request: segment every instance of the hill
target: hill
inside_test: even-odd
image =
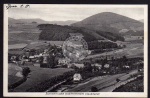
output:
[[[18,21],[27,22],[25,23],[30,23],[35,22],[39,24],[44,24],[49,22],[38,18],[35,19],[18,19]]]
[[[124,38],[119,35],[111,33],[112,32],[108,32],[98,31],[92,30],[85,28],[83,28],[68,26],[53,25],[51,24],[40,24],[42,25],[38,25],[38,28],[42,31],[40,35],[39,34],[39,39],[42,40],[60,41],[63,41],[67,39],[70,35],[70,33],[79,33],[83,35],[85,40],[88,42],[93,41],[100,40],[104,40],[104,39],[108,40],[117,41],[117,40],[124,41]]]
[[[25,24],[29,24],[35,22],[33,23],[42,24],[51,24],[64,25],[70,25],[76,22],[78,22],[73,20],[61,21],[46,21],[39,18],[33,19],[18,19],[8,18],[8,21],[9,25],[16,24],[22,24],[20,23]]]
[[[142,20],[138,20],[143,23],[144,23],[144,19],[140,19]]]
[[[9,18],[8,17],[8,21],[9,25],[16,24],[17,24],[20,23],[18,24],[23,23],[27,23],[22,21],[21,21],[17,19]]]
[[[8,19],[8,23],[11,24],[22,24],[20,23],[25,24],[35,22],[38,24],[48,23],[48,22],[38,18],[36,19],[14,19],[9,17]]]
[[[70,25],[77,22],[77,21],[72,20],[68,20],[66,21],[49,21],[49,24],[53,24],[62,25]]]
[[[123,29],[132,30],[140,31],[144,29],[144,25],[143,23],[133,19],[129,18],[125,16],[110,12],[102,12],[104,13],[100,13],[89,17],[79,22],[72,24],[72,26],[77,27],[82,27],[91,29],[99,31],[111,32],[115,33],[119,33],[119,31]]]
[[[144,31],[137,31],[129,30],[129,31],[122,33],[121,34],[121,35],[126,36],[126,35],[131,36],[144,36]]]
[[[40,24],[42,25],[38,25],[38,28],[43,31],[41,33],[39,36],[39,39],[42,40],[58,41],[65,41],[70,35],[70,33],[79,33],[83,35],[85,40],[88,41],[103,40],[104,38],[95,32],[91,30],[86,30],[88,29],[74,27],[68,26],[53,25],[51,24]]]

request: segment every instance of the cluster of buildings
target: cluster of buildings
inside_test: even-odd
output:
[[[42,57],[48,57],[49,53],[48,55],[48,51],[47,49],[51,46],[50,43],[44,42],[33,42],[35,43],[25,44],[19,44],[9,45],[8,48],[8,60],[9,62],[22,61],[22,64],[24,64],[24,62],[32,62],[36,63],[37,61],[39,64],[39,58]]]

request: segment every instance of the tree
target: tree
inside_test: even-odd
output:
[[[91,92],[97,92],[98,91],[97,87],[93,86],[91,88]]]
[[[85,62],[84,65],[84,70],[88,72],[92,72],[92,68],[91,63],[87,62]]]
[[[122,62],[125,64],[127,64],[128,59],[127,58],[125,55],[122,57]]]

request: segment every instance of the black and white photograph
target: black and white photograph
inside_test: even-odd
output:
[[[113,96],[128,97],[147,97],[147,79],[148,71],[147,56],[148,52],[147,48],[148,40],[147,20],[148,9],[147,5],[99,5],[101,4],[93,5],[82,5],[50,4],[5,4],[4,7],[4,75],[4,95],[9,96],[47,96],[45,97],[54,96],[66,96],[64,97],[73,96],[90,96],[109,97]]]

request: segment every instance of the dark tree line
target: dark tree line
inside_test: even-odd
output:
[[[93,42],[88,42],[88,46],[89,50],[98,49],[107,49],[114,48],[118,48],[118,45],[116,43],[108,42],[104,42],[92,41]]]
[[[88,42],[98,40],[102,40],[103,38],[104,37],[113,41],[118,41],[116,40],[124,41],[124,37],[121,36],[121,35],[114,33],[110,32],[98,31],[90,30],[87,28],[74,27],[70,26],[64,26],[49,24],[40,24],[42,25],[38,25],[38,27],[41,31],[42,29],[42,31],[39,36],[39,39],[42,40],[48,40],[59,41],[63,41],[67,38],[69,37],[69,33],[81,33],[84,37],[84,39]],[[96,36],[95,34],[100,35],[100,36]],[[103,37],[100,37],[101,35]]]
[[[120,35],[116,33],[109,32],[105,32],[105,33],[100,31],[96,31],[98,34],[104,37],[113,41],[117,41],[117,40],[121,41],[125,41],[124,37],[123,37]]]

